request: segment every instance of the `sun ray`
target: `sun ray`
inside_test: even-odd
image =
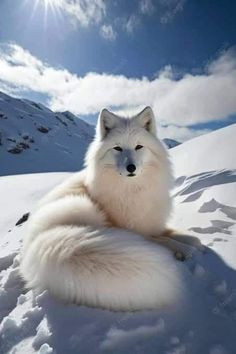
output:
[[[51,12],[56,20],[58,20],[59,17],[61,17],[61,9],[60,5],[62,0],[41,0],[41,2],[44,2],[44,27],[46,30],[48,21],[48,16],[49,12]]]
[[[33,19],[37,11],[37,9],[39,5],[40,0],[35,0],[34,3],[32,12],[30,17],[30,21]],[[25,0],[27,1],[29,0]]]
[[[60,6],[61,0],[42,0],[40,1],[44,2],[45,10],[48,10],[49,8],[53,10],[54,9],[58,8]]]
[[[24,0],[23,4],[27,5],[31,3],[32,5],[32,11],[30,16],[29,23],[31,23],[35,17],[39,8],[41,8],[42,11],[43,9],[43,23],[45,31],[47,29],[47,25],[49,18],[49,12],[53,15],[56,20],[60,19],[62,15],[61,9],[61,5],[63,0]]]

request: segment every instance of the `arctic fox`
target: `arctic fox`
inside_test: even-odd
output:
[[[178,251],[184,250],[166,232],[166,225],[171,209],[170,191],[173,179],[166,149],[156,136],[155,119],[151,107],[146,107],[142,112],[130,118],[123,118],[103,109],[100,114],[97,125],[95,138],[88,150],[85,160],[85,169],[75,174],[48,194],[41,202],[36,212],[30,217],[28,231],[24,238],[20,271],[28,286],[39,290],[48,289],[51,294],[64,301],[116,310],[128,310],[147,309],[172,305],[180,300],[185,290],[183,265],[175,259],[172,252],[161,244]]]

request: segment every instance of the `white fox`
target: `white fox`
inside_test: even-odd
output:
[[[170,250],[153,241],[156,240],[175,250],[185,251],[188,247],[177,242],[165,235],[166,224],[171,210],[170,191],[173,179],[166,150],[155,134],[155,120],[151,107],[146,107],[142,112],[131,118],[122,118],[105,109],[101,111],[97,124],[96,135],[88,150],[85,160],[85,169],[75,174],[48,194],[41,202],[36,212],[30,217],[28,231],[23,241],[22,257],[20,271],[28,286],[39,290],[48,289],[51,294],[64,301],[116,310],[128,310],[147,309],[176,304],[185,294],[184,272],[183,265],[177,261]]]

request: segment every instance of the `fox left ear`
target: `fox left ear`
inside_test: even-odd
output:
[[[152,108],[149,106],[147,106],[135,117],[144,129],[145,129],[149,132],[155,135],[156,133],[156,128],[155,117]]]
[[[105,108],[101,110],[98,120],[96,129],[96,133],[101,139],[105,138],[108,133],[118,124],[118,116],[117,116]]]

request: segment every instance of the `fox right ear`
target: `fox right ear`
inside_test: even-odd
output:
[[[114,114],[112,113],[108,110],[104,108],[105,109],[102,109],[99,115],[96,131],[97,134],[102,140],[116,125],[118,117]]]
[[[137,119],[140,125],[147,131],[153,134],[154,135],[156,134],[156,130],[155,117],[152,109],[150,106],[146,106],[137,116],[136,114],[135,119]]]

